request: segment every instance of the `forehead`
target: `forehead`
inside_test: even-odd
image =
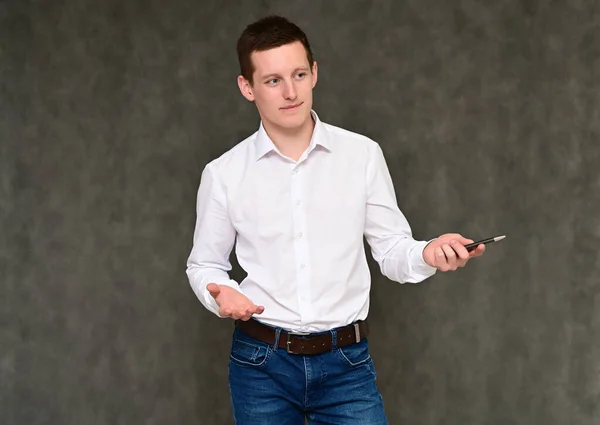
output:
[[[300,67],[308,67],[308,60],[306,52],[301,42],[295,42],[264,51],[257,52],[253,52],[251,56],[255,71],[255,75],[266,75],[274,73],[277,74],[284,74]]]

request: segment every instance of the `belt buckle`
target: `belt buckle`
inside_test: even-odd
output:
[[[310,335],[309,331],[304,333],[300,332],[287,332],[286,341],[286,352],[290,354],[301,354],[300,352],[296,352],[291,350],[290,345],[291,347],[291,341],[290,339],[292,335]]]
[[[359,324],[358,323],[354,323],[355,339],[356,343],[358,343],[361,341],[360,332]]]

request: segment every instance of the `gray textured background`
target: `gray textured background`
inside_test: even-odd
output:
[[[231,324],[204,311],[189,287],[184,269],[193,231],[196,190],[204,164],[256,130],[257,111],[237,92],[235,42],[245,24],[270,12],[284,13],[304,28],[312,42],[320,68],[315,107],[324,121],[366,134],[382,144],[396,185],[398,200],[419,239],[455,230],[475,239],[505,232],[509,237],[460,272],[437,275],[422,285],[400,286],[385,279],[373,268],[372,351],[391,424],[454,425],[588,425],[600,423],[600,141],[600,12],[597,1],[483,1],[440,2],[435,0],[238,2],[68,0],[63,2],[5,1],[0,3],[0,422],[4,425],[231,424],[226,374]]]

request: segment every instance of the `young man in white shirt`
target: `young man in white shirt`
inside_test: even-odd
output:
[[[242,95],[256,106],[261,119],[259,130],[204,167],[198,192],[196,224],[187,272],[192,288],[204,306],[219,317],[235,319],[229,367],[230,388],[234,419],[238,425],[303,425],[305,417],[314,424],[387,424],[367,341],[370,277],[363,243],[364,236],[383,274],[396,282],[421,282],[436,272],[454,270],[485,251],[484,245],[469,253],[463,246],[474,241],[454,233],[442,235],[429,242],[414,240],[408,223],[398,207],[390,175],[380,145],[366,137],[322,122],[312,108],[312,95],[317,79],[317,69],[307,37],[300,28],[282,17],[270,16],[248,26],[240,36],[237,46],[241,72],[237,82]],[[235,242],[237,259],[248,276],[239,284],[229,278],[229,257]]]

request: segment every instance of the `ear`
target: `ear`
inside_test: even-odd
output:
[[[239,75],[237,80],[239,89],[242,94],[247,100],[252,102],[255,98],[254,97],[252,87],[250,83],[246,78],[241,75]]]
[[[312,88],[314,88],[317,82],[318,76],[318,69],[317,62],[315,61],[313,62],[312,73]]]

